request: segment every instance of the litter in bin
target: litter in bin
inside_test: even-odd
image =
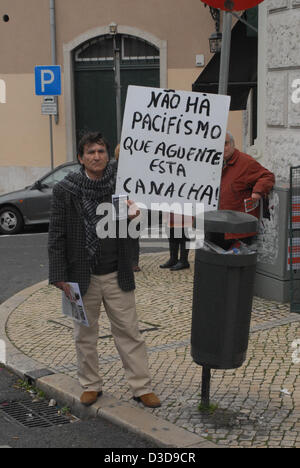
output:
[[[246,244],[239,240],[239,241],[234,242],[234,244],[230,247],[228,251],[225,252],[228,254],[232,253],[235,254],[241,254],[245,255],[252,254],[256,253],[256,248],[253,244],[253,246],[250,246]]]
[[[255,254],[256,252],[256,247],[255,245],[251,246],[249,246],[241,241],[239,240],[234,242],[228,250],[224,249],[212,242],[207,240],[204,240],[203,248],[208,251],[212,251],[219,254],[228,255],[228,254],[239,255],[239,254],[246,255]]]
[[[225,250],[214,243],[210,241],[206,240],[204,240],[203,246],[204,250],[211,251],[212,251],[216,253],[222,254],[226,254],[227,253],[226,250]]]

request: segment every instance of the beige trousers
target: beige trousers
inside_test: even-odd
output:
[[[146,347],[138,328],[138,322],[135,303],[135,291],[125,292],[120,289],[117,279],[117,272],[109,274],[100,276],[92,275],[89,288],[83,299],[90,327],[86,327],[75,322],[75,341],[78,365],[78,376],[81,386],[87,391],[101,391],[103,382],[99,374],[99,359],[97,351],[97,342],[99,338],[99,321],[101,304],[103,303],[111,325],[111,331],[125,371],[126,378],[135,397],[151,392],[151,380],[148,365]]]

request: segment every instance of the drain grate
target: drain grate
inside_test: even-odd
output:
[[[70,423],[70,420],[66,416],[58,414],[57,408],[48,406],[47,402],[33,402],[29,400],[27,401],[21,401],[5,403],[0,403],[0,411],[9,416],[12,420],[17,422],[21,425],[28,428],[43,427],[51,427]]]

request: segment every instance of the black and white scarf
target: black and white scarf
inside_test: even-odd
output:
[[[101,245],[96,230],[97,224],[101,218],[101,217],[96,214],[97,208],[100,203],[111,201],[111,197],[115,192],[116,172],[112,166],[109,163],[103,173],[103,176],[98,180],[93,180],[87,177],[84,167],[82,167],[79,173],[70,172],[61,183],[62,186],[78,198],[82,208],[85,226],[86,242],[86,246],[91,262],[92,266],[95,266],[100,255]]]

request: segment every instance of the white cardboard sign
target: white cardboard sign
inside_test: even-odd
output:
[[[187,202],[195,207],[197,203],[204,203],[204,210],[217,210],[228,115],[231,98],[228,96],[134,86],[129,86],[124,114],[117,179],[116,193],[128,194],[129,198],[150,208],[152,203],[178,203],[182,206]]]

